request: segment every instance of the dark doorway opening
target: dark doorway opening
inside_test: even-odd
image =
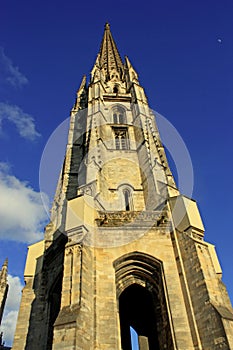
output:
[[[160,350],[158,338],[157,325],[158,320],[159,316],[156,310],[158,306],[151,292],[147,290],[148,289],[137,284],[132,284],[124,290],[120,296],[119,301],[120,320],[121,332],[121,344],[123,350],[132,350],[130,327],[131,327],[137,332],[139,339],[139,345],[140,343],[140,337],[142,342],[144,343],[143,349],[148,350]]]

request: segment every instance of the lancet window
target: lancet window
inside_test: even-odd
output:
[[[125,124],[126,122],[126,117],[125,110],[122,108],[118,106],[113,109],[113,123],[116,124]]]
[[[125,189],[123,192],[124,196],[125,206],[125,210],[128,211],[130,210],[130,193],[128,189]]]
[[[132,211],[133,209],[133,191],[132,187],[127,185],[128,184],[124,184],[119,187],[119,193],[121,200],[121,210],[126,211]]]

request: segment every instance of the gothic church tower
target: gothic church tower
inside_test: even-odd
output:
[[[233,311],[225,288],[221,280],[221,269],[213,246],[204,240],[204,227],[195,201],[180,194],[170,170],[156,124],[154,115],[151,111],[143,88],[139,82],[137,73],[127,57],[123,63],[111,34],[109,24],[106,24],[100,50],[91,73],[91,79],[87,86],[85,76],[77,93],[76,101],[70,116],[70,126],[65,161],[59,180],[51,214],[51,222],[46,228],[44,240],[29,247],[25,271],[25,283],[13,347],[14,350],[81,350],[131,350],[130,326],[137,332],[140,350],[196,350],[233,349]]]

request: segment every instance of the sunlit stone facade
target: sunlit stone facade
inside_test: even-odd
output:
[[[144,90],[139,82],[137,73],[127,57],[123,63],[109,28],[106,24],[101,47],[92,71],[89,84],[83,77],[70,118],[70,124],[66,154],[51,212],[51,221],[46,228],[44,240],[29,247],[25,273],[25,283],[13,347],[14,350],[56,350],[71,349],[131,350],[130,326],[137,332],[140,350],[164,349],[173,350],[194,350],[233,349],[233,311],[224,285],[221,280],[221,269],[213,246],[204,240],[204,227],[195,201],[180,194],[168,164],[156,123],[156,117],[149,107]]]

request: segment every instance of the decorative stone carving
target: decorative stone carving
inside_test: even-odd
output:
[[[99,211],[99,216],[96,220],[97,225],[100,226],[120,226],[129,224],[133,224],[140,225],[140,223],[144,225],[152,225],[152,223],[157,225],[158,226],[161,224],[165,223],[168,221],[167,214],[166,212],[156,211],[121,211],[105,212]]]
[[[66,232],[68,239],[68,241],[67,246],[82,242],[84,238],[88,231],[86,227],[82,225],[83,226],[78,226],[67,231]]]
[[[96,193],[96,181],[94,181],[92,182],[87,184],[83,186],[79,187],[78,191],[78,195],[81,195],[86,194],[91,196],[94,197]]]

